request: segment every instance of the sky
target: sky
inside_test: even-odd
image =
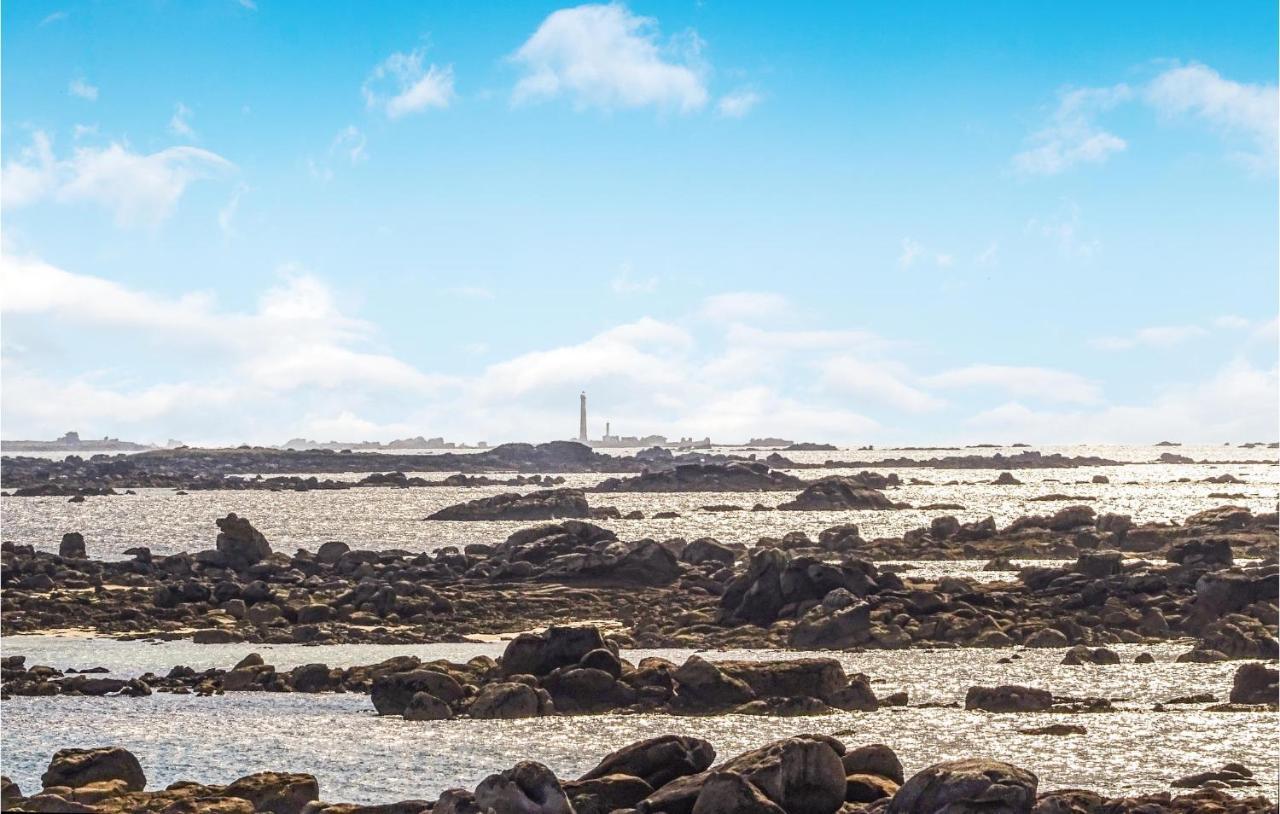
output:
[[[578,391],[588,392],[592,435],[658,433],[735,442],[766,435],[849,444],[1243,442],[1278,438],[1277,9],[1275,2],[869,2],[750,4],[711,0],[570,6],[549,2],[320,3],[255,0],[28,2],[3,4],[0,138],[0,430],[5,438],[52,438],[66,431],[152,442],[279,443],[293,437],[346,441],[439,435],[457,441],[549,440],[576,436]]]

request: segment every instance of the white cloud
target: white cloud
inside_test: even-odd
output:
[[[645,294],[654,292],[658,285],[658,278],[654,276],[642,277],[636,276],[633,269],[629,263],[624,263],[618,272],[611,281],[611,288],[613,292],[620,295]]]
[[[981,267],[985,267],[997,265],[999,256],[999,246],[997,242],[992,242],[980,253],[974,259],[974,265]]]
[[[926,377],[922,380],[927,386],[940,389],[968,389],[972,388],[995,389],[1016,397],[1028,397],[1050,402],[1088,404],[1100,402],[1102,396],[1098,385],[1077,374],[1054,369],[1030,366],[1010,366],[981,364],[962,367]]]
[[[912,413],[920,413],[938,410],[945,406],[945,402],[908,382],[910,375],[903,365],[889,362],[873,362],[849,355],[841,355],[829,359],[820,364],[821,380],[826,387],[836,392],[883,404]]]
[[[1236,315],[1224,315],[1214,319],[1214,326],[1221,328],[1241,330],[1246,329],[1252,324],[1249,320],[1243,317]]]
[[[791,305],[783,295],[767,292],[744,292],[727,293],[710,296],[704,300],[700,314],[707,319],[724,322],[767,320],[786,316],[791,312]]]
[[[1156,348],[1170,348],[1195,338],[1206,335],[1208,331],[1197,325],[1178,325],[1174,326],[1155,326],[1139,329],[1129,336],[1115,337],[1104,337],[1089,341],[1090,345],[1096,348],[1106,350],[1125,350],[1139,347]]]
[[[196,181],[224,174],[234,169],[235,165],[215,153],[190,146],[172,147],[150,154],[135,153],[119,142],[103,147],[77,147],[68,159],[55,159],[47,134],[35,132],[31,146],[23,150],[18,159],[5,164],[1,180],[4,207],[20,207],[48,199],[63,203],[90,202],[112,211],[118,224],[124,226],[157,225],[169,216],[189,185]]]
[[[253,11],[257,11],[258,7],[255,0],[237,0],[238,4],[242,7],[248,10]]]
[[[1031,175],[1048,175],[1060,173],[1080,163],[1103,163],[1113,154],[1124,150],[1128,146],[1123,139],[1098,127],[1095,123],[1096,116],[1133,97],[1133,92],[1126,84],[1119,84],[1111,87],[1070,89],[1060,93],[1057,107],[1048,125],[1031,136],[1032,146],[1014,156],[1013,164],[1020,173]]]
[[[409,114],[422,112],[430,108],[447,108],[455,96],[452,66],[439,67],[435,63],[423,68],[424,49],[418,49],[408,53],[395,52],[374,68],[361,87],[367,108],[383,111],[388,118],[394,120]]]
[[[623,4],[591,4],[553,11],[511,58],[525,71],[513,90],[512,99],[517,105],[567,95],[577,107],[622,108],[654,107],[689,112],[703,108],[709,99],[699,55],[701,42],[693,32],[661,43],[656,20],[632,14]]]
[[[366,150],[367,140],[364,134],[355,125],[349,125],[337,134],[331,144],[330,153],[344,155],[353,166],[368,159]]]
[[[82,78],[76,78],[69,83],[68,92],[73,96],[90,101],[97,101],[99,94],[99,88],[90,84]]]
[[[761,102],[763,98],[759,93],[749,90],[738,90],[721,97],[717,103],[717,112],[722,116],[729,118],[741,118],[745,116]]]
[[[1276,85],[1246,84],[1225,79],[1217,72],[1202,64],[1194,63],[1165,70],[1147,86],[1143,98],[1165,117],[1196,116],[1227,136],[1242,136],[1254,143],[1254,149],[1249,155],[1250,160],[1260,166],[1275,167],[1277,151],[1280,147],[1280,98]]]
[[[44,17],[38,25],[38,27],[43,27],[50,24],[66,20],[69,16],[68,12],[61,10],[50,13],[45,17]]]
[[[1039,443],[1061,443],[1065,441],[1125,443],[1151,443],[1167,439],[1188,442],[1211,442],[1275,440],[1277,432],[1277,415],[1280,410],[1280,379],[1275,366],[1264,370],[1237,359],[1205,381],[1169,388],[1147,404],[1106,406],[1088,411],[1037,411],[1015,401],[976,414],[968,424],[985,432],[999,432],[1002,436]]]
[[[191,120],[194,116],[194,112],[187,105],[180,101],[175,104],[174,112],[169,122],[168,127],[173,134],[180,137],[190,139],[197,139],[196,133],[191,125]]]
[[[242,183],[236,186],[226,204],[219,210],[218,217],[219,228],[227,238],[235,234],[234,222],[238,213],[239,205],[242,196],[249,188]]]

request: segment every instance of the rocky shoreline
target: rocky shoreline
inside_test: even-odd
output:
[[[461,641],[476,634],[508,634],[576,621],[615,620],[623,646],[849,648],[1087,646],[1196,637],[1192,660],[1276,657],[1276,517],[1229,506],[1191,516],[1182,525],[1134,526],[1124,518],[1077,505],[1047,516],[1022,518],[1004,529],[942,517],[902,538],[867,541],[850,525],[831,527],[815,541],[800,533],[761,541],[752,549],[702,540],[619,540],[614,531],[572,519],[523,529],[497,545],[479,543],[427,553],[353,550],[339,541],[289,555],[276,552],[246,518],[221,518],[215,548],[161,557],[139,547],[129,560],[91,560],[81,534],[67,533],[57,555],[6,542],[0,549],[4,634],[79,629],[126,638],[191,638],[198,643],[237,642],[300,643]],[[992,557],[995,568],[1012,567],[998,558],[1048,556],[1076,561],[1067,567],[1027,566],[991,583],[956,577],[928,580],[876,565],[876,560],[908,558],[915,554],[941,559]],[[1240,554],[1271,557],[1270,564],[1235,566]]]
[[[1082,789],[1040,790],[1037,775],[1010,763],[981,757],[938,762],[908,777],[894,749],[880,742],[851,747],[839,738],[820,734],[798,734],[719,761],[712,743],[698,738],[671,734],[624,745],[575,780],[562,779],[541,762],[525,761],[484,778],[472,789],[451,787],[434,798],[365,805],[321,801],[318,779],[306,773],[258,772],[222,785],[180,781],[163,790],[145,791],[147,778],[136,756],[119,746],[58,750],[41,779],[41,790],[28,796],[9,778],[0,779],[0,800],[5,811],[82,812],[89,814],[388,814],[758,814],[1097,814],[1148,814],[1183,813],[1262,814],[1275,811],[1275,804],[1264,796],[1233,795],[1226,790],[1247,791],[1258,784],[1249,768],[1235,763],[1171,781],[1172,786],[1198,789],[1178,795],[1168,792],[1113,798]]]

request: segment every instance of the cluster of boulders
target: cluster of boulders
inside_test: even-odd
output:
[[[451,787],[432,799],[406,800],[374,806],[324,802],[314,775],[260,772],[221,786],[182,780],[163,790],[146,792],[146,777],[136,757],[123,748],[64,749],[55,754],[41,780],[42,790],[27,797],[9,777],[0,779],[5,811],[134,814],[138,812],[182,812],[186,814],[610,814],[1011,814],[1113,814],[1119,812],[1257,814],[1274,811],[1274,803],[1262,796],[1234,797],[1222,789],[1256,785],[1248,768],[1235,764],[1176,780],[1178,786],[1198,789],[1180,796],[1164,793],[1115,798],[1080,789],[1040,791],[1036,774],[1005,762],[980,757],[937,762],[908,777],[894,750],[880,743],[851,748],[837,738],[820,734],[802,734],[774,741],[717,763],[715,749],[709,742],[692,736],[665,735],[622,746],[576,780],[562,779],[541,762],[525,761],[484,778],[472,789]]]
[[[546,520],[564,518],[589,518],[593,513],[582,489],[560,488],[522,495],[518,493],[505,493],[464,502],[441,509],[428,516],[426,520],[455,520],[470,521],[493,520]]]
[[[797,469],[810,468],[848,468],[858,466],[878,468],[919,468],[975,470],[980,469],[1063,469],[1083,467],[1120,466],[1121,462],[1096,456],[1065,456],[1059,453],[1044,454],[1038,451],[1028,450],[1009,455],[998,453],[991,455],[970,454],[924,459],[905,457],[888,458],[875,461],[863,461],[857,462],[829,460],[821,464],[805,464],[792,461],[777,453],[771,455],[764,461],[775,468]]]
[[[762,463],[747,461],[736,461],[728,463],[689,463],[625,478],[607,478],[591,490],[598,492],[716,492],[789,491],[804,488],[805,480],[777,471]]]
[[[909,504],[893,501],[881,491],[888,486],[901,484],[896,475],[885,476],[864,472],[854,476],[833,476],[820,479],[806,487],[792,500],[779,504],[777,508],[784,511],[884,510],[911,508]]]
[[[847,676],[837,660],[822,658],[792,660],[711,662],[693,654],[681,666],[654,656],[633,664],[619,657],[617,643],[604,638],[596,627],[553,627],[542,633],[524,633],[510,642],[499,660],[476,658],[464,665],[435,662],[400,672],[381,675],[372,685],[372,702],[379,713],[431,720],[466,715],[473,718],[523,718],[554,714],[585,714],[627,710],[701,715],[731,712],[742,714],[787,715],[822,714],[838,709],[872,711],[880,705],[866,675]],[[906,703],[903,696],[893,703]]]

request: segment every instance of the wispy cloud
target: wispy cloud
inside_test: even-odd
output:
[[[629,263],[624,263],[611,281],[611,288],[615,294],[623,295],[653,293],[658,285],[658,278],[654,276],[641,277],[637,275]]]
[[[1031,136],[1032,146],[1014,156],[1013,163],[1018,172],[1030,175],[1050,175],[1060,173],[1080,163],[1101,163],[1127,147],[1125,140],[1097,126],[1095,120],[1098,115],[1133,97],[1133,91],[1128,85],[1119,84],[1110,87],[1069,89],[1060,93],[1058,102],[1049,124]]]
[[[174,112],[168,124],[169,130],[175,135],[183,138],[196,139],[196,134],[190,123],[195,113],[186,105],[180,101],[175,104]]]
[[[61,10],[50,13],[42,19],[38,25],[40,28],[54,23],[67,20],[69,16],[68,12]]]
[[[910,238],[904,238],[901,242],[901,249],[898,259],[898,264],[901,268],[908,269],[922,262],[928,262],[940,268],[948,268],[954,264],[954,256],[948,253],[933,251],[917,241]]]
[[[738,90],[721,97],[716,104],[717,111],[721,116],[729,118],[741,118],[745,116],[759,104],[764,98],[758,93],[751,90]]]
[[[1101,401],[1101,390],[1097,384],[1075,373],[1045,367],[980,364],[958,368],[926,377],[922,381],[930,387],[942,389],[975,388],[996,389],[1016,397],[1029,397],[1051,402],[1089,404]]]
[[[510,58],[525,71],[513,89],[512,100],[518,105],[567,95],[577,107],[620,108],[652,107],[688,112],[702,109],[709,100],[701,57],[701,41],[693,31],[665,41],[661,39],[656,19],[635,15],[621,3],[605,5],[588,4],[552,12]]]
[[[1148,104],[1167,117],[1193,117],[1199,119],[1229,138],[1241,137],[1253,143],[1251,149],[1239,155],[1256,167],[1275,168],[1280,142],[1280,96],[1275,85],[1241,83],[1225,79],[1217,72],[1203,64],[1194,63],[1165,70],[1145,88],[1144,97]]]
[[[1140,329],[1127,336],[1100,337],[1089,342],[1092,347],[1105,350],[1127,350],[1141,347],[1148,348],[1170,348],[1207,334],[1207,330],[1200,325],[1190,325],[1154,326]]]
[[[455,97],[453,69],[451,65],[442,67],[432,64],[424,68],[425,48],[408,52],[395,52],[374,68],[362,86],[362,94],[369,109],[382,111],[388,118],[393,120],[432,108],[447,108]]]
[[[0,175],[4,208],[16,208],[47,200],[63,203],[90,202],[110,210],[121,226],[156,225],[167,219],[190,184],[230,172],[236,166],[216,153],[193,147],[172,147],[149,154],[136,153],[118,142],[104,147],[83,147],[75,149],[69,158],[56,159],[48,135],[39,131],[34,134],[31,145],[23,150],[17,159],[6,162]]]
[[[82,78],[75,78],[69,84],[68,89],[68,93],[73,96],[89,101],[97,101],[99,94],[99,88],[90,84]]]

